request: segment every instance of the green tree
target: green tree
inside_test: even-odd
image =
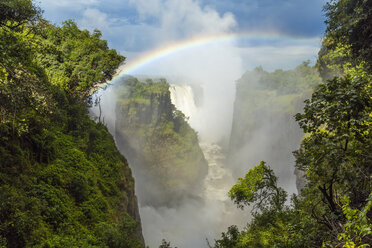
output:
[[[355,247],[360,248],[369,247],[372,242],[372,224],[367,216],[368,212],[371,210],[372,204],[372,192],[367,200],[366,204],[361,210],[357,209],[352,209],[350,206],[350,202],[349,198],[345,196],[342,202],[343,204],[342,208],[343,212],[347,219],[347,221],[343,227],[343,232],[338,234],[338,242],[332,242],[336,245],[343,245],[343,247]]]
[[[372,125],[371,56],[372,52],[371,41],[371,0],[332,0],[325,6],[327,30],[319,56],[317,66],[324,81],[316,87],[310,99],[305,101],[304,112],[296,115],[296,119],[305,133],[300,149],[294,152],[296,159],[296,168],[305,172],[307,183],[299,196],[292,197],[292,206],[280,210],[263,211],[254,214],[252,220],[243,231],[223,236],[216,244],[233,244],[219,247],[369,247],[372,243],[371,227],[372,223],[371,199],[372,185],[371,181],[372,173]],[[248,205],[256,201],[257,186],[262,179],[262,171],[255,169],[246,175],[247,180],[240,179],[234,190],[233,200],[237,203]]]
[[[233,186],[229,192],[230,197],[239,208],[244,208],[244,205],[248,206],[253,204],[253,211],[267,211],[273,208],[278,210],[282,209],[286,200],[287,194],[283,189],[277,186],[277,178],[274,174],[273,170],[266,166],[265,162],[261,161],[259,165],[248,171],[244,178],[238,178],[238,183]]]
[[[70,27],[57,27],[39,18],[39,10],[28,0],[2,0],[0,7],[0,105],[0,247],[142,247],[140,227],[136,219],[138,215],[134,191],[134,183],[131,172],[125,159],[116,148],[112,137],[102,123],[94,123],[87,114],[87,92],[97,83],[108,79],[115,73],[115,69],[124,58],[108,48],[97,30],[93,34],[78,29],[76,24],[70,22]],[[69,75],[67,65],[79,66],[83,68],[74,74]],[[63,74],[64,85],[58,80],[58,76]],[[106,62],[111,54],[113,59],[112,63]],[[66,30],[75,31],[69,35]]]
[[[318,60],[317,65],[322,76],[326,80],[346,74],[349,74],[349,70],[354,70],[357,66],[371,72],[372,68],[372,51],[371,47],[372,39],[372,29],[370,24],[372,21],[372,12],[371,8],[372,4],[372,0],[330,0],[324,7],[324,11],[327,17],[326,22],[327,26],[326,35],[323,41]]]
[[[222,234],[221,239],[215,241],[215,248],[232,248],[255,247],[281,247],[285,248],[292,247],[319,247],[322,243],[322,239],[325,229],[320,226],[311,216],[311,207],[309,207],[309,200],[305,198],[292,196],[292,207],[285,206],[286,192],[275,184],[277,179],[272,170],[262,162],[250,170],[244,178],[239,178],[237,184],[233,186],[229,193],[236,204],[241,208],[245,205],[253,205],[254,210],[252,219],[241,232],[236,226],[230,226],[227,232]]]
[[[324,8],[327,19],[325,21],[327,25],[326,35],[332,39],[332,41],[326,45],[330,49],[335,49],[340,44],[350,44],[353,54],[353,58],[361,59],[368,63],[372,67],[372,54],[371,44],[372,40],[372,29],[370,24],[372,20],[372,0],[332,0],[325,4]]]
[[[90,95],[97,85],[101,85],[112,78],[118,67],[126,58],[120,55],[114,50],[108,48],[106,41],[101,39],[101,31],[95,30],[92,34],[86,30],[80,30],[74,22],[70,20],[64,22],[61,28],[47,23],[46,22],[41,30],[37,40],[37,44],[39,48],[36,57],[37,62],[45,69],[46,74],[51,82],[67,92],[69,96],[84,99]]]
[[[20,27],[26,23],[35,23],[41,16],[41,10],[33,4],[33,0],[2,0],[0,3],[0,26],[6,27],[11,29],[15,29]]]

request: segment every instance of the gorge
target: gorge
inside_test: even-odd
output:
[[[90,1],[78,0],[1,0],[0,8],[0,248],[174,248],[232,248],[269,247],[292,248],[315,247],[372,247],[372,28],[372,0],[291,1],[157,0],[94,0]]]
[[[209,139],[203,132],[207,127],[199,128],[204,119],[209,118],[202,109],[205,102],[203,85],[169,83],[164,79],[139,79],[129,76],[118,80],[105,91],[99,91],[101,116],[113,135],[122,154],[126,156],[133,171],[136,182],[136,191],[138,196],[144,237],[149,247],[157,247],[163,238],[180,247],[207,247],[207,241],[212,242],[229,226],[234,224],[242,228],[250,218],[249,211],[241,211],[234,206],[227,194],[237,178],[260,161],[268,158],[274,170],[278,173],[280,184],[290,193],[297,193],[294,163],[291,153],[299,143],[303,134],[296,126],[292,116],[302,109],[300,103],[305,99],[308,93],[319,81],[313,68],[304,64],[293,70],[271,73],[257,70],[247,73],[238,81],[230,141],[221,138],[219,142]],[[198,138],[185,138],[188,132],[193,132],[191,128],[197,130]],[[272,85],[272,80],[286,80],[281,84]],[[191,146],[199,152],[189,156]],[[99,109],[96,105],[92,110],[97,117]],[[218,115],[218,112],[210,112],[209,115]],[[183,135],[181,140],[174,137]],[[195,160],[198,156],[202,153],[200,159]],[[209,98],[214,102],[218,99]],[[219,133],[214,136],[222,137]],[[189,177],[193,174],[198,176]]]

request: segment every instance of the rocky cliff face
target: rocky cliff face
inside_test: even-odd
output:
[[[119,148],[128,159],[133,169],[135,177],[140,186],[137,190],[141,205],[159,206],[176,204],[180,198],[192,195],[197,196],[202,187],[202,181],[207,173],[207,164],[199,146],[196,133],[187,123],[183,114],[175,108],[170,99],[169,85],[165,81],[155,82],[149,81],[145,83],[131,77],[120,88],[118,101],[116,107],[115,139]]]
[[[259,68],[247,73],[237,82],[236,97],[234,105],[234,112],[229,152],[229,165],[235,176],[241,176],[262,160],[267,162],[274,170],[279,179],[281,186],[291,193],[296,193],[304,182],[300,172],[295,173],[293,151],[299,148],[303,133],[296,122],[294,116],[297,113],[302,111],[303,105],[303,101],[309,97],[312,89],[320,80],[316,72],[313,68],[303,64],[295,69],[288,71],[276,71],[272,73],[266,72]]]

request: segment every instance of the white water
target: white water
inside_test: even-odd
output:
[[[199,144],[208,163],[208,173],[204,182],[203,199],[210,201],[216,201],[225,202],[229,200],[227,193],[234,183],[234,180],[230,172],[226,169],[224,164],[225,160],[225,156],[220,146],[216,144],[206,141]],[[174,104],[176,108],[184,113],[189,119],[190,126],[198,131],[193,125],[193,120],[197,111],[197,110],[192,89],[189,85],[171,85],[169,89],[172,104]]]
[[[228,200],[228,196],[227,192],[230,189],[234,182],[233,178],[230,172],[224,168],[225,156],[220,146],[212,143],[201,143],[200,146],[208,163],[208,173],[205,179],[204,183],[204,187],[203,198],[209,201],[217,201],[224,202]]]
[[[185,116],[191,119],[196,114],[197,110],[196,103],[195,105],[194,95],[191,86],[187,85],[170,85],[169,89],[170,93],[171,101],[175,106],[177,109],[182,111]]]
[[[170,241],[173,246],[185,248],[208,247],[206,239],[213,245],[215,239],[219,239],[222,232],[226,232],[228,227],[232,225],[238,225],[241,229],[248,221],[248,211],[244,212],[237,208],[229,198],[227,193],[235,182],[230,172],[225,166],[225,155],[220,146],[204,140],[200,145],[208,164],[208,173],[204,181],[203,190],[200,196],[203,200],[203,203],[194,202],[190,199],[182,203],[176,208],[166,208],[166,207],[155,209],[148,207],[142,207],[140,210],[143,226],[143,233],[147,244],[153,248],[160,243],[159,238],[164,238]],[[171,85],[170,90],[172,103],[189,118],[189,125],[198,131],[193,125],[195,120],[192,118],[198,118],[197,110],[192,89],[189,85]]]
[[[208,173],[204,181],[203,189],[199,197],[203,200],[186,198],[180,203],[178,207],[162,207],[156,208],[148,206],[139,206],[142,225],[142,231],[147,245],[151,248],[157,248],[160,244],[163,238],[171,242],[172,247],[187,248],[208,248],[207,238],[212,246],[215,240],[220,238],[222,232],[226,232],[228,227],[235,224],[241,228],[249,221],[248,211],[242,211],[235,206],[229,198],[227,193],[235,182],[230,172],[225,166],[225,155],[220,146],[207,139],[203,139],[203,141],[200,145],[208,164]],[[205,127],[205,112],[211,115],[219,113],[216,111],[206,111],[202,112],[196,105],[195,99],[192,86],[187,85],[172,85],[169,89],[172,103],[188,117],[188,123],[199,133],[204,132],[197,127]],[[116,97],[113,97],[115,90],[114,86],[98,93],[94,97],[102,96],[101,103],[102,121],[106,124],[112,134],[115,134],[115,111]],[[96,117],[100,115],[100,111],[97,105],[90,109],[92,116]],[[214,128],[206,126],[210,129]]]
[[[224,202],[229,200],[227,193],[234,183],[231,173],[226,169],[224,164],[225,160],[225,156],[220,146],[216,144],[206,141],[199,144],[208,163],[208,173],[204,182],[203,199],[210,201],[217,201]],[[196,119],[197,108],[195,103],[194,96],[192,89],[189,85],[171,85],[169,89],[172,104],[174,104],[176,108],[184,113],[189,119],[190,126],[198,131],[196,127],[192,125],[195,117]]]

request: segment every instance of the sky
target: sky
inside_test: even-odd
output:
[[[96,28],[101,30],[110,47],[119,51],[122,55],[126,56],[128,64],[143,54],[156,49],[192,38],[217,34],[227,34],[250,33],[250,37],[272,36],[285,38],[264,39],[241,38],[236,40],[234,45],[242,59],[244,68],[249,69],[261,65],[268,70],[293,68],[304,60],[315,61],[320,45],[320,40],[323,35],[325,27],[322,10],[325,0],[187,0],[56,0],[38,0],[38,4],[44,11],[44,17],[53,23],[59,25],[63,21],[69,19],[75,20],[81,28],[92,31]]]
[[[326,0],[137,0],[39,0],[44,13],[45,18],[58,25],[64,20],[71,19],[75,20],[80,28],[91,30],[99,29],[110,46],[126,57],[126,62],[120,69],[122,75],[129,74],[156,77],[166,77],[170,84],[189,85],[193,86],[201,92],[197,111],[191,116],[189,123],[198,134],[199,140],[206,143],[222,143],[229,140],[233,116],[233,106],[236,92],[235,83],[245,71],[260,66],[269,71],[293,68],[307,60],[315,64],[325,27],[321,9]],[[207,247],[205,239],[207,234],[211,241],[218,237],[229,225],[238,224],[231,218],[229,223],[224,219],[226,202],[205,205],[202,209],[199,204],[194,205],[192,201],[175,208],[159,209],[141,205],[142,195],[138,195],[143,232],[147,244],[151,247],[159,247],[162,236],[178,247]],[[114,113],[114,97],[108,89],[102,99],[101,104],[109,109],[106,114]],[[120,81],[120,77],[115,77],[112,84]],[[142,186],[136,183],[136,192]],[[239,215],[240,221],[245,222],[244,218]]]

